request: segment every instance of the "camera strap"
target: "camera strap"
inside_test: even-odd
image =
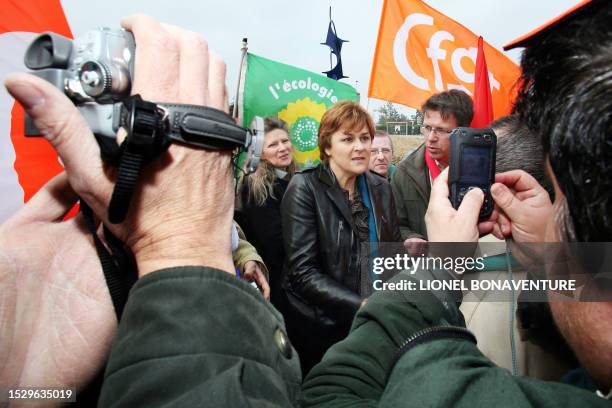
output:
[[[134,191],[143,167],[166,151],[172,141],[207,149],[220,150],[229,150],[248,144],[249,131],[238,126],[230,116],[223,112],[212,108],[182,104],[157,104],[145,101],[137,94],[124,101],[121,111],[120,124],[127,132],[127,136],[119,147],[113,138],[96,135],[104,161],[117,167],[116,181],[108,209],[108,218],[111,223],[120,223],[125,220]],[[104,226],[105,245],[97,234],[93,214],[90,208],[82,200],[81,209],[88,228],[93,237],[95,245],[118,319],[121,317],[130,290],[137,278],[137,270],[133,255],[126,250],[123,243]]]
[[[139,176],[143,167],[166,150],[170,142],[164,128],[163,117],[156,104],[142,100],[138,94],[125,100],[121,113],[121,122],[128,134],[111,159],[117,167],[116,183],[110,201],[108,211],[108,218],[111,223],[121,223],[126,217]]]
[[[133,256],[129,251],[125,249],[123,242],[116,237],[105,227],[103,229],[106,246],[102,241],[97,233],[93,212],[86,202],[82,200],[80,202],[80,210],[87,227],[93,238],[96,251],[98,255],[109,292],[118,321],[120,320],[131,288],[137,279],[137,270],[135,260]]]
[[[173,104],[159,103],[157,107],[167,114],[168,129],[167,130],[169,138],[174,142],[184,143],[192,146],[214,150],[232,150],[238,147],[245,147],[248,142],[248,130],[236,124],[233,118],[223,111],[208,107],[184,104]]]
[[[212,108],[194,105],[161,103],[157,104],[145,101],[137,94],[124,101],[121,111],[120,126],[127,130],[128,135],[120,147],[114,148],[106,141],[100,143],[102,138],[98,138],[103,154],[103,159],[117,166],[117,177],[107,214],[111,223],[121,223],[125,218],[141,171],[144,166],[167,150],[171,142],[183,143],[191,146],[213,150],[231,150],[249,143],[249,131],[237,125],[231,116],[222,111]]]

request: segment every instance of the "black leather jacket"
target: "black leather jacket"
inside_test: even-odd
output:
[[[287,306],[293,310],[292,316],[300,316],[304,324],[308,323],[333,329],[347,330],[361,302],[364,289],[361,281],[360,248],[350,208],[342,190],[328,166],[323,165],[298,173],[292,178],[281,204],[281,209],[285,255],[282,284],[289,302]],[[367,171],[365,175],[373,208],[379,242],[401,242],[391,188],[386,179]]]

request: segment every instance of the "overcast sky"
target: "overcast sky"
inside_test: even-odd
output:
[[[235,92],[239,66],[241,41],[244,36],[248,38],[250,52],[316,72],[329,70],[329,49],[319,43],[324,41],[328,26],[330,5],[338,36],[350,42],[343,45],[342,54],[344,73],[350,78],[342,80],[355,86],[362,97],[361,103],[368,106],[367,89],[383,0],[314,0],[300,1],[278,0],[227,0],[223,1],[197,0],[110,0],[101,1],[61,0],[74,36],[96,26],[117,27],[121,17],[137,13],[148,14],[162,21],[181,26],[200,33],[208,40],[211,48],[223,56],[228,66],[227,83],[232,96]],[[505,44],[545,22],[579,1],[574,0],[429,0],[426,3],[459,22],[499,49]],[[382,103],[372,99],[368,109],[373,110]],[[518,62],[519,50],[506,54]]]

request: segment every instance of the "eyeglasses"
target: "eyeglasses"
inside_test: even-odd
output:
[[[377,155],[381,152],[384,156],[385,155],[391,154],[391,149],[387,148],[374,148],[370,150],[371,155]]]
[[[421,133],[423,136],[427,136],[433,131],[434,134],[440,136],[447,134],[451,134],[452,130],[453,129],[449,130],[441,128],[433,128],[428,125],[426,125],[421,127]]]

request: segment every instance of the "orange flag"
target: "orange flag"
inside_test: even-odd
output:
[[[476,61],[475,82],[475,87],[473,99],[474,107],[474,115],[471,123],[471,127],[476,128],[484,128],[490,125],[493,120],[493,110],[491,92],[488,73],[486,60],[483,48],[483,38],[478,36],[478,52]]]
[[[377,43],[367,96],[398,103],[417,108],[432,94],[451,89],[462,89],[473,97],[474,89],[477,36],[460,24],[432,8],[420,0],[385,0],[383,5]],[[487,58],[492,95],[494,116],[498,117],[510,113],[514,91],[514,85],[520,74],[519,67],[499,51],[488,44],[484,42],[484,52]]]

